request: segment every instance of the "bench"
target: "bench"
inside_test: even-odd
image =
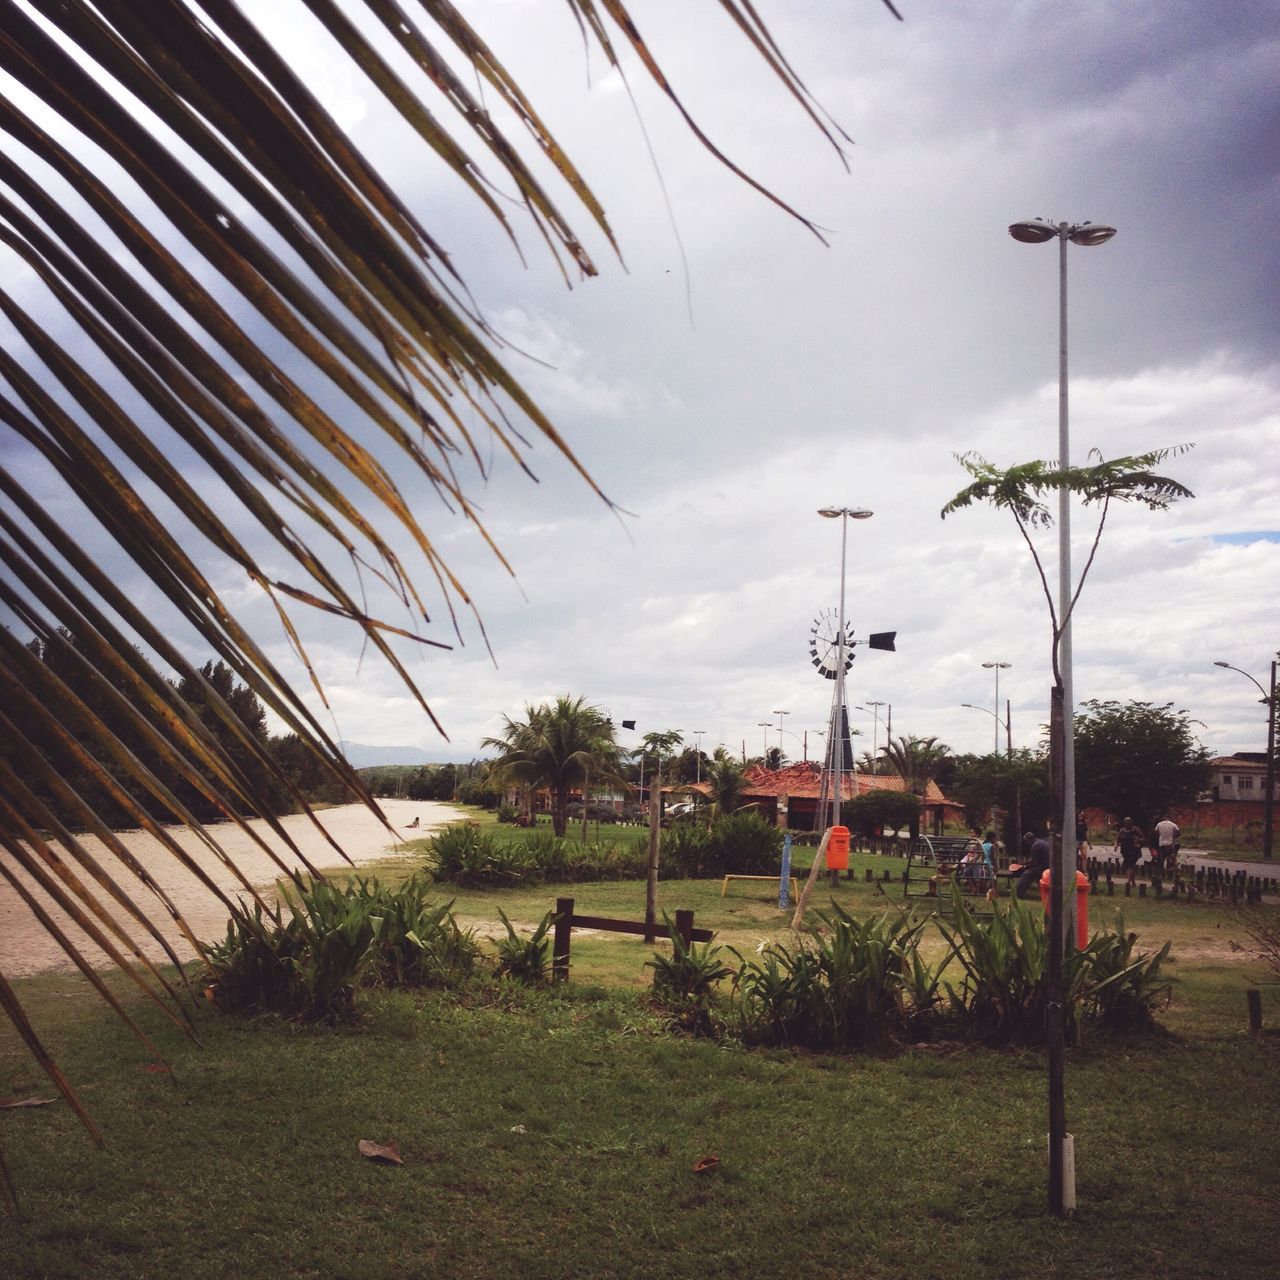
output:
[[[911,844],[903,874],[904,899],[925,898],[936,901],[948,897],[950,881],[958,874],[961,860],[973,837],[963,836],[930,837],[923,835]],[[972,892],[969,884],[962,880],[960,884],[962,892],[973,901],[972,911],[979,902],[990,911],[989,904],[983,900],[996,882],[984,879],[976,883],[981,886],[978,892]]]
[[[724,876],[723,880],[721,896],[726,896],[731,881],[738,880],[769,881],[777,885],[780,878],[778,875],[763,875],[731,874]],[[789,876],[789,888],[792,901],[797,900],[797,884],[796,877]]]

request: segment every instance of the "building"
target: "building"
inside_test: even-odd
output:
[[[813,830],[817,825],[817,811],[821,782],[821,768],[816,762],[801,762],[772,771],[757,765],[748,768],[744,776],[740,804],[754,806],[771,824],[796,830]],[[963,809],[945,797],[935,782],[931,780],[922,799],[920,822],[922,830],[941,831],[943,821],[959,821],[963,819]],[[842,774],[842,803],[873,790],[907,791],[905,783],[901,776],[858,772]]]
[[[1214,801],[1231,802],[1264,802],[1266,797],[1266,752],[1237,752],[1230,756],[1218,757],[1210,760],[1211,776],[1211,797]],[[1280,794],[1280,787],[1273,786],[1273,797]]]

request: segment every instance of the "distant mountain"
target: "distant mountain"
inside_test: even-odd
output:
[[[407,765],[412,766],[445,763],[456,757],[457,752],[431,752],[415,746],[376,746],[343,741],[342,750],[351,766],[356,769],[388,765]]]

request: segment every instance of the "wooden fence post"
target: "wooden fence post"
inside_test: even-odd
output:
[[[1256,989],[1247,989],[1246,994],[1249,1018],[1249,1028],[1251,1032],[1259,1034],[1262,1030],[1262,1008],[1260,991]]]
[[[574,898],[556,898],[556,916],[554,925],[552,975],[554,981],[564,981],[569,977],[572,924],[574,905]]]
[[[694,911],[687,909],[677,909],[675,920],[676,932],[686,949],[692,944],[692,933],[694,925]]]

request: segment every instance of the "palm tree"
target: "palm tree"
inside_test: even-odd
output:
[[[932,779],[938,763],[950,753],[950,749],[935,737],[899,736],[896,740],[890,739],[881,750],[882,759],[902,778],[907,789],[923,799],[929,783]]]
[[[523,466],[528,435],[540,435],[596,488],[546,415],[509,373],[447,250],[338,124],[302,75],[231,0],[157,6],[107,0],[39,4],[0,0],[0,66],[22,84],[24,96],[0,95],[0,240],[6,249],[0,310],[18,337],[0,347],[0,419],[8,436],[0,476],[0,595],[10,623],[0,630],[1,847],[32,875],[59,856],[84,868],[89,855],[67,834],[57,855],[39,833],[57,828],[39,793],[68,774],[89,776],[163,842],[150,807],[198,828],[166,777],[196,788],[225,815],[271,814],[270,790],[286,781],[268,752],[188,657],[194,636],[342,786],[370,800],[309,698],[290,684],[217,588],[222,580],[270,604],[323,702],[294,611],[314,611],[348,625],[396,672],[428,721],[440,727],[395,645],[445,647],[470,599],[404,492],[408,479],[422,480],[486,539],[461,471],[471,461],[483,476],[490,443]],[[311,17],[485,212],[516,237],[496,189],[508,183],[565,277],[598,272],[581,236],[503,129],[495,104],[553,165],[565,197],[613,252],[605,211],[498,58],[454,6],[422,6],[436,26],[420,27],[402,6],[346,0],[307,6]],[[685,113],[622,0],[603,8],[568,0],[584,35],[619,74],[632,54]],[[75,638],[78,681],[117,701],[116,722],[147,741],[165,766],[153,772],[25,642],[33,639],[65,656],[61,628]],[[838,153],[845,135],[828,125],[749,4],[720,0],[736,25]],[[10,985],[0,976],[0,1003],[70,1102],[75,1096],[46,1055]],[[78,921],[109,910],[91,888],[76,902],[55,884],[55,898]],[[215,735],[177,694],[179,681],[199,688],[222,732]],[[390,38],[424,74],[415,86],[378,51]],[[127,870],[129,911],[150,931],[146,894]],[[801,217],[726,159],[684,114],[712,155],[789,213]],[[439,587],[446,634],[440,635],[417,581]],[[36,493],[26,481],[46,468],[63,489]],[[104,825],[92,806],[80,804],[78,825],[98,832]],[[255,762],[248,775],[228,757],[228,739]],[[149,585],[146,592],[122,589],[123,565]],[[469,62],[487,102],[454,66]],[[23,730],[38,723],[46,733],[39,747]],[[138,978],[164,1002],[162,982]],[[75,959],[75,938],[57,933]]]
[[[710,788],[712,815],[717,818],[726,815],[738,807],[742,792],[745,767],[723,747],[717,747],[708,765],[705,780]]]
[[[601,781],[621,781],[620,758],[611,722],[598,708],[588,705],[583,697],[573,698],[563,694],[554,704],[526,705],[523,721],[505,717],[501,735],[483,740],[483,747],[500,751],[494,766],[502,773],[532,789],[546,787],[551,793],[553,829],[557,836],[564,836],[567,826],[567,806],[570,789],[578,785],[584,788],[589,778]]]

